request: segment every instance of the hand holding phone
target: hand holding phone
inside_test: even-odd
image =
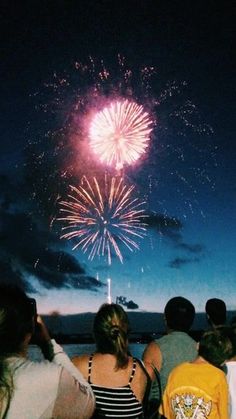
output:
[[[28,299],[29,301],[31,315],[34,320],[35,324],[37,323],[37,307],[36,300],[34,298],[30,298]]]
[[[50,336],[46,326],[42,318],[38,314],[37,318],[36,329],[35,327],[34,341],[40,348],[45,358],[46,359],[50,361],[54,358],[54,354],[53,347],[52,345]]]
[[[29,298],[30,307],[32,319],[34,320],[34,330],[32,342],[39,346],[45,358],[51,361],[52,360],[54,356],[53,349],[51,343],[51,339],[49,333],[45,324],[42,318],[37,313],[37,309],[36,300],[33,298]]]

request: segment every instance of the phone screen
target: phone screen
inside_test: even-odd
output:
[[[36,300],[33,298],[29,298],[29,301],[31,309],[31,314],[35,321],[36,324],[37,321],[37,309]]]

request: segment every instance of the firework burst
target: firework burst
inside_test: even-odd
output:
[[[131,252],[135,249],[140,249],[136,239],[143,238],[145,234],[145,224],[143,223],[144,213],[144,202],[132,196],[133,186],[127,186],[122,178],[112,177],[109,181],[105,175],[105,182],[101,186],[95,176],[90,180],[84,176],[81,184],[78,188],[70,186],[72,192],[68,197],[68,201],[60,201],[60,212],[64,215],[58,219],[68,224],[61,229],[64,231],[60,238],[67,239],[77,239],[77,243],[73,246],[73,250],[79,247],[86,253],[88,251],[88,257],[91,261],[96,255],[106,257],[109,265],[111,262],[112,250],[119,259],[123,263],[123,258],[119,244],[123,243]]]
[[[127,100],[122,101],[115,101],[96,114],[91,123],[89,131],[90,144],[93,150],[100,160],[110,165],[115,165],[116,169],[121,169],[124,164],[132,164],[144,153],[147,147],[150,135],[152,130],[151,126],[152,122],[147,112],[145,112],[142,105]]]
[[[158,192],[158,202],[155,198],[155,209],[168,213],[170,209],[175,212],[181,211],[185,218],[195,210],[202,212],[199,196],[199,187],[203,185],[214,190],[215,185],[210,168],[218,164],[218,150],[212,141],[208,141],[208,137],[212,135],[212,128],[203,121],[196,105],[190,100],[187,83],[173,80],[164,81],[157,67],[132,65],[120,54],[107,65],[105,61],[91,57],[85,62],[76,62],[63,71],[55,71],[50,79],[37,91],[32,94],[32,104],[36,112],[35,120],[41,121],[38,126],[33,123],[27,124],[28,140],[26,169],[30,184],[31,198],[42,215],[51,215],[55,210],[54,203],[58,195],[62,195],[69,184],[73,184],[86,173],[96,176],[101,168],[99,159],[103,156],[104,162],[111,161],[111,167],[127,166],[136,152],[127,149],[127,142],[116,156],[111,154],[112,141],[110,142],[108,159],[104,138],[96,140],[97,154],[88,151],[88,146],[91,141],[91,128],[95,123],[91,116],[102,115],[105,109],[116,103],[134,103],[143,105],[143,113],[147,108],[153,123],[148,124],[148,129],[152,130],[152,141],[137,142],[143,149],[138,151],[140,157],[147,153],[148,145],[148,164],[136,167],[132,163],[129,167],[129,177],[135,169],[135,183],[142,179],[142,184],[148,194],[147,199],[151,205],[153,196]],[[169,189],[170,205],[166,193],[166,184]]]

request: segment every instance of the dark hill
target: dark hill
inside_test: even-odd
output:
[[[71,315],[44,315],[43,317],[52,335],[57,336],[63,340],[78,340],[78,339],[91,341],[92,335],[92,330],[95,313],[87,312],[88,313],[83,313]],[[165,332],[165,327],[162,313],[145,312],[137,311],[129,311],[128,313],[131,330],[131,339],[137,340],[141,339],[148,340],[153,336],[160,335]],[[197,313],[192,328],[191,333],[194,337],[198,336],[198,332],[207,329],[208,325],[206,320],[205,313]],[[228,312],[228,322],[234,316],[236,315],[236,312]]]

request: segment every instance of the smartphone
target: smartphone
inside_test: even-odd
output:
[[[36,326],[37,320],[37,309],[36,300],[33,298],[29,298],[30,309],[32,317],[34,318],[35,324]]]
[[[37,322],[37,309],[36,300],[33,298],[28,298],[29,304],[29,309],[30,315],[32,320],[33,318],[33,326],[32,335],[30,343],[32,344],[36,344],[35,337],[35,335],[37,332],[39,325]]]

